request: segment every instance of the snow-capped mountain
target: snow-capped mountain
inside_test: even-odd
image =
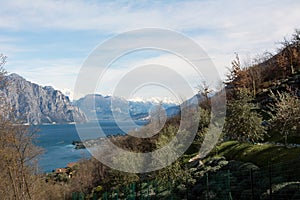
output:
[[[127,100],[121,97],[103,96],[99,94],[89,94],[82,98],[73,102],[73,104],[77,106],[84,112],[88,119],[92,121],[95,120],[112,120],[117,118],[119,120],[127,120],[131,118],[135,120],[147,119],[152,108],[160,104],[161,102],[153,98],[148,100],[140,99],[133,99]],[[178,107],[174,102],[168,101],[170,102],[162,102],[161,105],[166,111],[168,117],[168,109],[172,107]],[[171,114],[174,115],[174,108]]]

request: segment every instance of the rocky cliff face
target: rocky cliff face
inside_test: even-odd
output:
[[[82,112],[75,106],[71,105],[70,101],[68,97],[64,95],[59,91],[49,86],[43,87],[25,80],[25,79],[20,76],[16,74],[11,74],[5,78],[7,85],[2,91],[4,97],[9,105],[13,108],[15,116],[20,119],[22,123],[37,124],[48,123],[62,123],[81,122],[85,122],[86,118],[83,112]]]

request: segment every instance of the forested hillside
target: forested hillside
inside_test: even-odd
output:
[[[161,169],[146,173],[127,173],[112,169],[101,163],[96,158],[84,159],[77,163],[40,177],[38,180],[44,180],[42,190],[49,191],[49,198],[54,199],[155,199],[300,199],[300,174],[298,169],[300,165],[300,102],[299,98],[300,76],[300,31],[296,30],[290,39],[285,39],[275,55],[266,54],[255,60],[248,66],[242,66],[240,58],[236,55],[229,69],[227,77],[224,82],[227,99],[225,124],[216,145],[208,155],[200,155],[199,151],[211,125],[212,113],[211,106],[213,97],[217,98],[224,93],[217,91],[213,92],[215,96],[211,96],[209,87],[205,86],[198,93],[201,97],[197,105],[199,118],[193,115],[193,104],[183,103],[180,114],[166,120],[164,125],[158,108],[156,118],[151,119],[149,124],[138,130],[134,130],[127,136],[114,136],[106,138],[119,147],[131,152],[139,153],[152,152],[164,147],[174,139],[180,144],[176,134],[189,135],[195,129],[193,122],[197,119],[196,135],[192,143],[182,156],[170,165]],[[112,158],[110,160],[124,166],[131,166],[131,161],[126,156],[119,160]],[[11,186],[10,191],[16,190],[16,194],[21,195],[20,190],[31,195],[31,191],[37,192],[32,185],[27,192]],[[153,131],[158,133],[148,138],[138,138],[131,135],[145,134]],[[22,180],[6,177],[5,181],[14,184],[14,180],[18,180],[21,188],[26,186]],[[111,152],[98,152],[95,147],[98,156],[105,156],[109,157]],[[5,168],[5,174],[0,174],[0,178],[11,172],[9,168]],[[20,174],[25,178],[33,178],[27,174]],[[154,162],[170,159],[167,156]],[[18,177],[17,171],[14,167],[15,176]],[[8,160],[2,164],[7,167]],[[185,129],[180,129],[183,122]],[[183,148],[179,144],[177,148]],[[18,158],[12,161],[18,162]],[[2,183],[1,188],[6,187]],[[185,113],[184,117],[179,115]]]
[[[133,174],[116,171],[108,168],[95,159],[85,160],[79,163],[74,176],[70,181],[73,197],[85,196],[87,198],[112,198],[117,196],[121,199],[132,197],[140,198],[181,199],[299,199],[300,177],[298,170],[300,163],[299,157],[300,153],[300,102],[299,98],[300,76],[300,31],[296,30],[290,40],[284,39],[275,55],[267,53],[254,60],[247,66],[242,66],[238,53],[232,62],[225,81],[227,97],[227,112],[222,134],[216,147],[205,157],[198,154],[199,150],[210,125],[211,113],[211,99],[210,88],[203,86],[198,95],[203,96],[199,102],[199,122],[196,136],[190,148],[176,161],[172,165],[150,173],[142,174]],[[154,136],[146,139],[129,136],[118,136],[109,138],[113,143],[127,150],[135,152],[151,152],[168,144],[178,133],[181,121],[180,115],[167,120],[163,128]],[[156,128],[151,123],[134,134],[142,134]],[[49,179],[59,181],[64,181],[54,174]],[[191,131],[192,127],[187,126],[186,135]],[[182,106],[181,109],[190,109],[190,106]],[[220,91],[215,91],[215,95],[220,95]],[[127,165],[124,157],[123,165]]]

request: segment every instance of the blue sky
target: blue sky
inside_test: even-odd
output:
[[[291,0],[281,1],[283,0],[248,1],[244,0],[228,1],[215,0],[183,1],[101,1],[88,0],[63,1],[57,0],[49,1],[41,0],[37,1],[31,0],[25,2],[21,0],[3,1],[1,2],[0,15],[0,52],[8,57],[5,68],[11,73],[17,73],[31,81],[43,85],[50,85],[57,89],[65,91],[73,91],[77,75],[83,62],[93,49],[104,41],[125,31],[142,28],[150,27],[170,29],[184,34],[196,41],[207,53],[219,71],[220,76],[224,77],[226,70],[234,56],[234,52],[238,52],[243,61],[248,62],[252,58],[266,51],[274,52],[278,46],[276,43],[291,35],[294,29],[300,27],[300,1]],[[146,54],[138,54],[123,60],[122,65],[137,63],[145,63],[145,61],[165,62],[169,60],[173,65],[180,64],[168,55],[150,52]],[[117,76],[108,78],[106,84],[114,83],[118,75],[124,69],[117,65],[113,71]],[[97,91],[105,94],[110,94],[109,88],[104,88]]]

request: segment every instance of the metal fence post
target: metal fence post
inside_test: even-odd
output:
[[[229,199],[232,200],[231,189],[230,176],[230,170],[228,170],[228,177],[227,175],[228,181],[228,189],[229,191],[228,190]]]
[[[93,195],[93,200],[98,200],[98,195],[99,194],[95,193]]]
[[[172,183],[170,178],[168,179],[169,185],[170,198],[168,199],[172,200],[173,199],[172,195],[173,197],[172,190]]]
[[[269,173],[269,186],[270,196],[270,200],[272,200],[272,171],[270,162],[268,163],[268,167],[269,171],[268,169]]]
[[[208,172],[206,175],[206,183],[207,187],[206,198],[208,200],[209,198],[209,183]]]
[[[77,192],[73,192],[72,195],[72,200],[77,200]]]
[[[254,185],[253,174],[253,170],[251,167],[250,171],[250,175],[251,187],[251,199],[254,200]]]
[[[102,199],[104,200],[108,200],[108,192],[107,191],[102,195]]]
[[[149,180],[147,180],[147,199],[149,199],[149,198],[150,194],[149,196],[150,191],[150,187]]]

